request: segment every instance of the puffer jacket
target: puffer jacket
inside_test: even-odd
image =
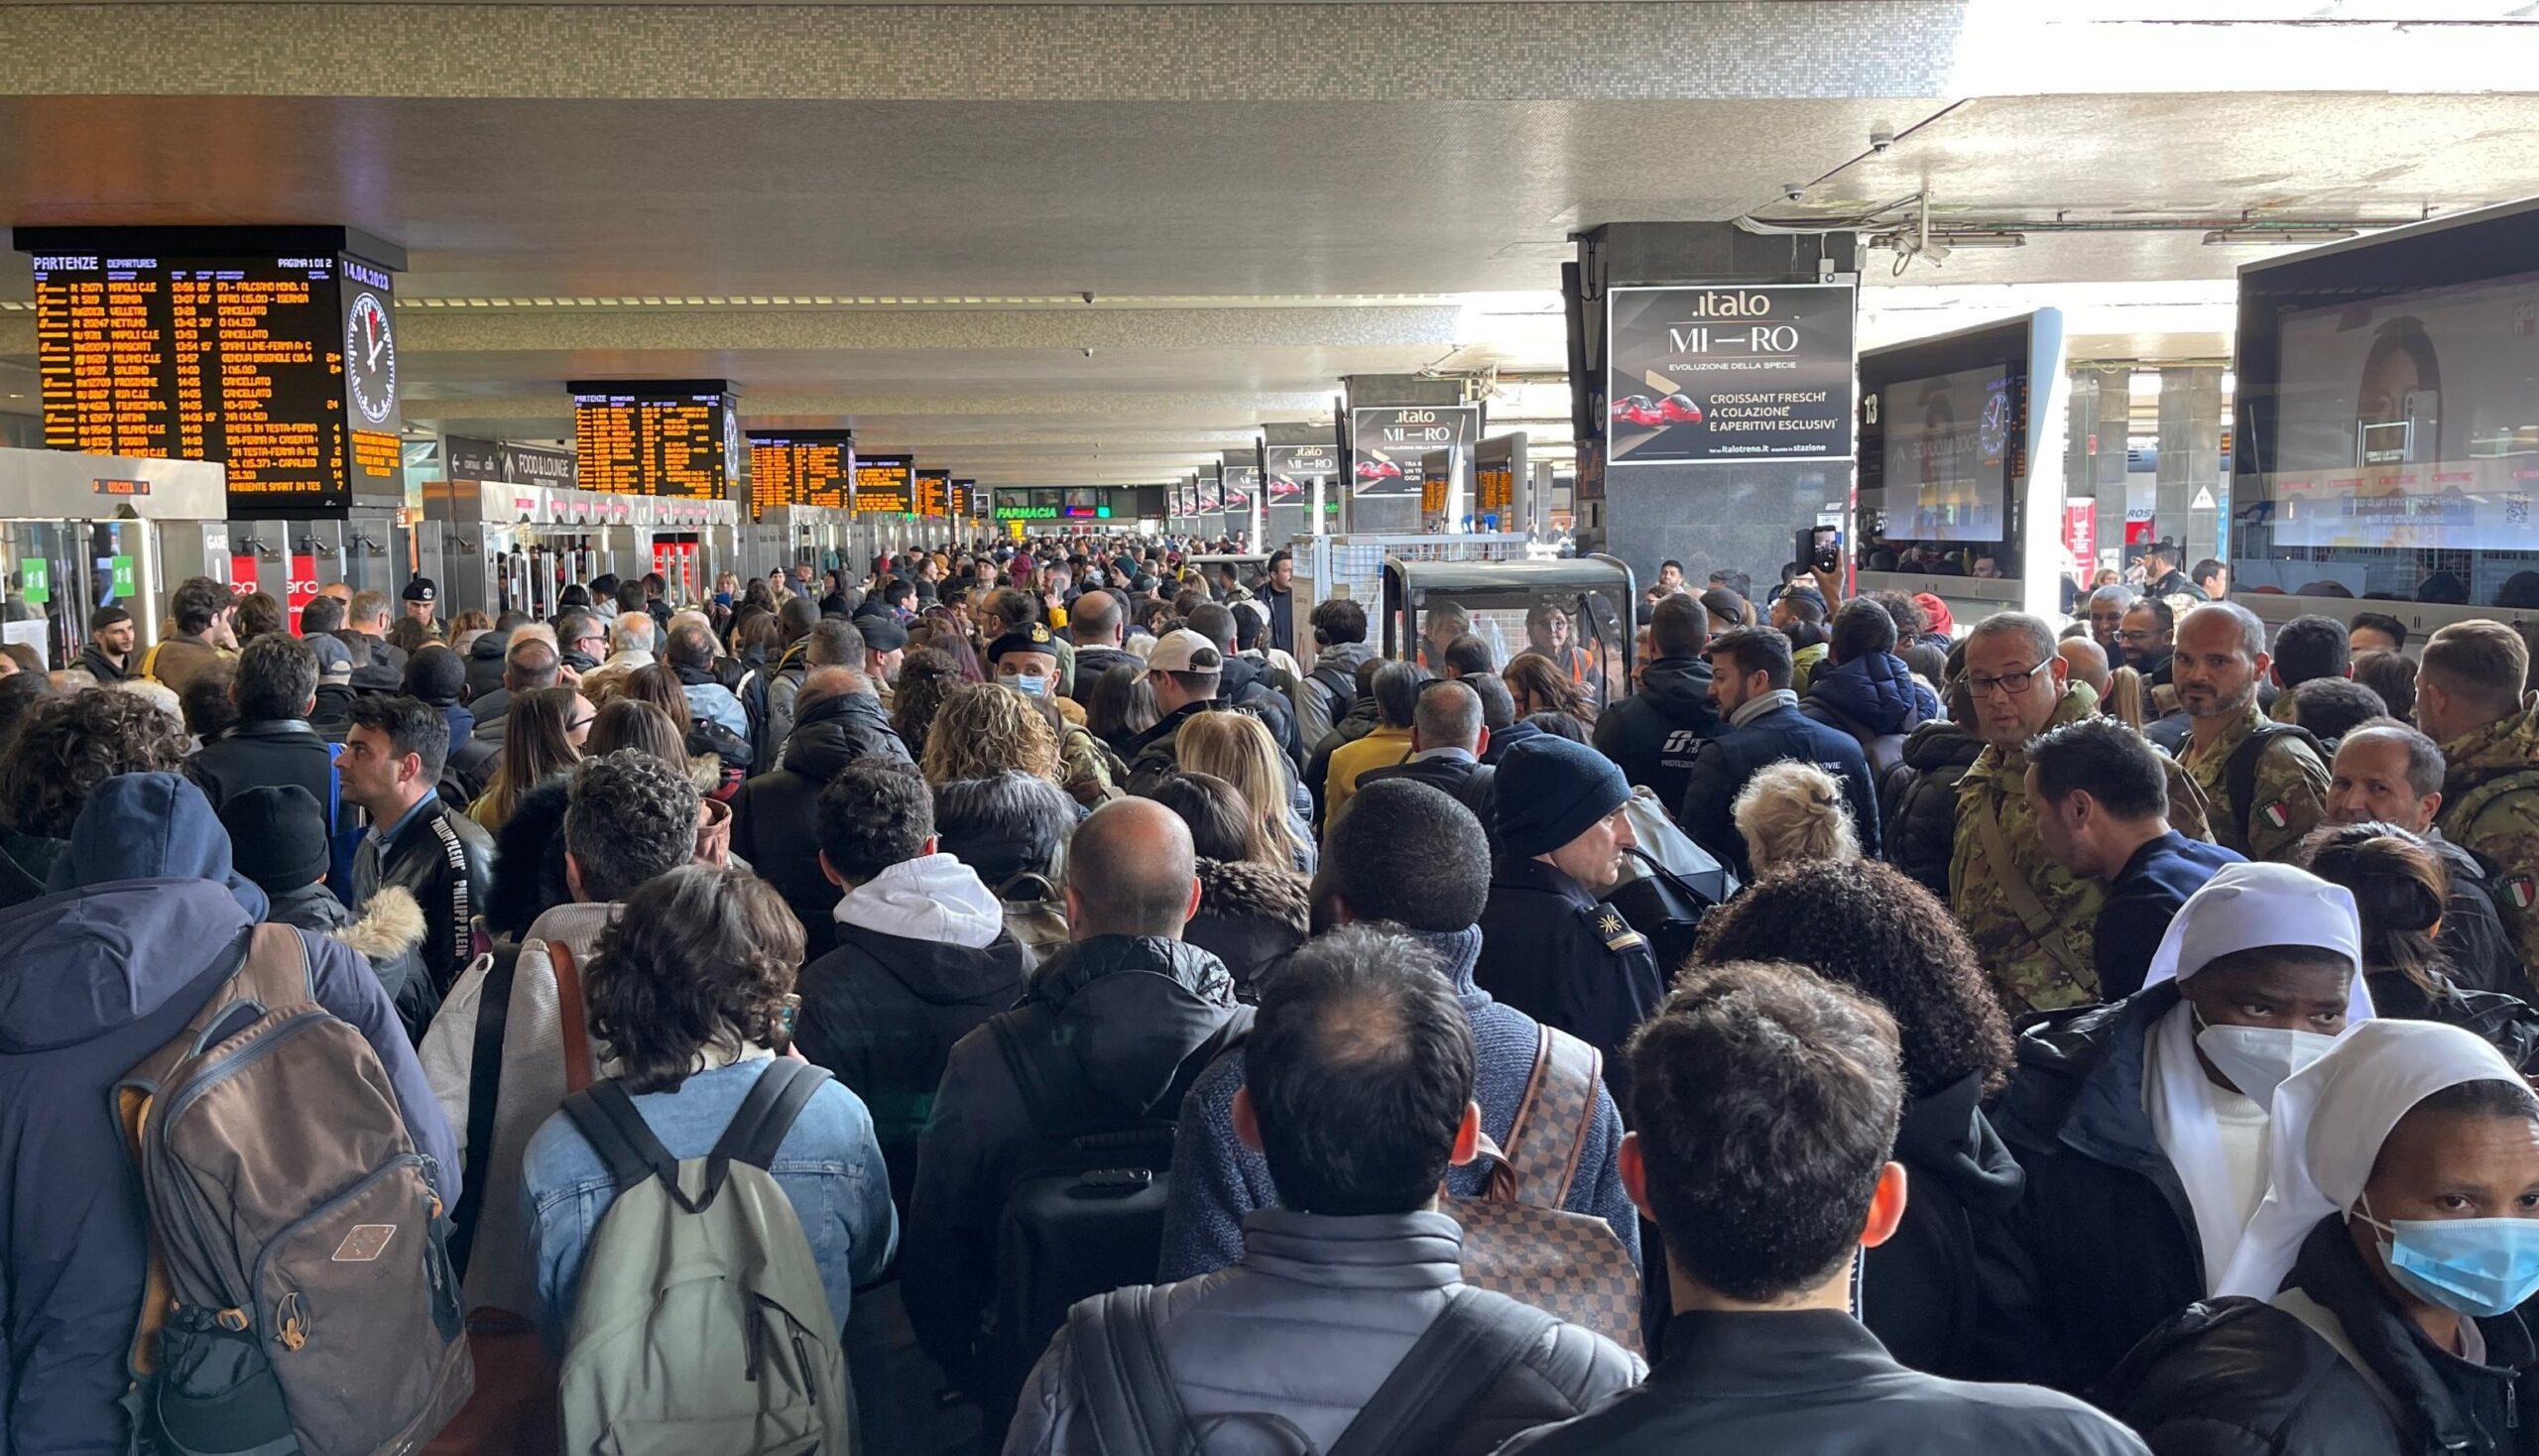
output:
[[[1700,744],[1728,730],[1711,695],[1712,669],[1705,658],[1660,658],[1645,666],[1637,691],[1605,709],[1596,722],[1593,745],[1622,768],[1630,784],[1651,788],[1662,804],[1681,804],[1688,776]]]
[[[1877,789],[1884,820],[1882,847],[1885,860],[1945,901],[1949,891],[1949,869],[1954,847],[1958,783],[1984,750],[1984,742],[1968,728],[1944,719],[1933,719],[1914,729],[1904,742],[1899,757],[1880,776]]]
[[[1852,735],[1861,745],[1874,784],[1901,758],[1905,735],[1940,714],[1936,696],[1913,676],[1901,659],[1891,654],[1874,654],[1817,671],[1801,701],[1800,712]]]
[[[836,944],[832,914],[841,892],[820,873],[813,810],[819,790],[850,763],[865,759],[909,762],[907,750],[891,727],[878,699],[869,693],[847,693],[816,702],[798,717],[786,742],[782,767],[748,780],[733,797],[732,850],[781,893],[805,929],[807,961],[825,954]]]
[[[992,1368],[982,1318],[994,1291],[998,1231],[1005,1192],[1042,1141],[991,1026],[980,1026],[953,1045],[920,1143],[901,1265],[907,1288],[927,1290],[927,1298],[909,1301],[909,1315],[922,1348],[963,1388],[997,1410],[1013,1397],[1027,1371]],[[1002,1015],[1022,1036],[1049,1036],[1073,1057],[1087,1083],[1128,1116],[1170,1122],[1198,1073],[1250,1030],[1253,1012],[1236,1000],[1233,977],[1215,956],[1192,944],[1154,937],[1100,935],[1072,943],[1048,959],[1031,978],[1022,1005]]]
[[[1239,998],[1247,1002],[1257,1001],[1261,979],[1303,943],[1308,929],[1307,884],[1303,874],[1248,862],[1198,859],[1195,864],[1201,892],[1199,908],[1184,929],[1184,940],[1217,955],[1233,974]]]
[[[1343,1217],[1266,1208],[1246,1219],[1246,1259],[1234,1268],[1159,1289],[1149,1339],[1194,1428],[1210,1431],[1205,1449],[1288,1450],[1298,1434],[1312,1451],[1328,1451],[1462,1285],[1461,1230],[1452,1218],[1433,1211]],[[1640,1359],[1584,1328],[1555,1323],[1464,1409],[1457,1433],[1422,1456],[1482,1456],[1518,1431],[1569,1417],[1636,1384],[1646,1372]],[[1038,1364],[1005,1448],[1009,1456],[1055,1456],[1097,1449],[1064,1329]],[[1464,1297],[1497,1302],[1504,1297],[1475,1289]],[[1117,1330],[1115,1338],[1139,1339],[1137,1330]]]

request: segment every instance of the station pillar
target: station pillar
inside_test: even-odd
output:
[[[2069,373],[2066,499],[2072,504],[2091,503],[2094,507],[2090,540],[2076,545],[2091,546],[2093,559],[2075,559],[2078,580],[2086,587],[2102,564],[2121,561],[2127,509],[2127,441],[2129,423],[2131,366],[2126,363],[2091,363],[2074,366]]]
[[[1576,535],[1580,551],[1606,551],[1623,559],[1644,587],[1667,558],[1678,560],[1697,589],[1711,570],[1747,571],[1758,599],[1778,582],[1778,567],[1792,558],[1797,532],[1821,524],[1840,524],[1847,545],[1853,538],[1858,395],[1851,324],[1856,314],[1861,242],[1854,234],[1762,235],[1728,223],[1613,223],[1579,234],[1577,261],[1563,268],[1577,450]],[[1731,458],[1727,430],[1713,429],[1721,445],[1703,458],[1615,464],[1607,459],[1609,411],[1617,394],[1653,391],[1634,374],[1628,392],[1614,382],[1608,291],[1616,288],[1751,289],[1777,285],[1828,285],[1849,291],[1832,319],[1816,315],[1787,379],[1789,388],[1822,395],[1817,406],[1845,417],[1815,431],[1825,448],[1770,447],[1813,458]],[[1783,387],[1762,378],[1752,388],[1715,338],[1719,382],[1738,395]],[[1688,382],[1706,377],[1697,370],[1674,376]]]
[[[2221,556],[2222,492],[2228,469],[2221,452],[2221,435],[2227,410],[2223,389],[2224,368],[2217,363],[2162,367],[2158,423],[2159,450],[2155,520],[2157,537],[2178,542],[2183,553],[2182,569],[2191,569],[2200,558]]]

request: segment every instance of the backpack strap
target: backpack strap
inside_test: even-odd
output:
[[[2277,740],[2289,736],[2306,743],[2325,763],[2333,757],[2314,733],[2296,724],[2262,719],[2235,749],[2225,768],[2225,783],[2240,843],[2246,844],[2259,767],[2266,750]]]
[[[561,1042],[568,1090],[576,1093],[590,1087],[594,1081],[585,1008],[575,959],[569,947],[559,942],[543,941],[557,986]]]
[[[1562,1208],[1567,1202],[1595,1115],[1602,1056],[1592,1044],[1546,1025],[1540,1025],[1537,1055],[1504,1153],[1514,1175],[1521,1200],[1538,1207]]]
[[[776,1057],[761,1074],[708,1156],[719,1162],[739,1161],[769,1171],[779,1149],[804,1106],[831,1074],[823,1069],[786,1057]]]
[[[607,1165],[619,1193],[623,1194],[651,1178],[659,1178],[669,1192],[689,1212],[701,1211],[705,1203],[690,1199],[679,1186],[678,1163],[660,1143],[620,1083],[612,1077],[564,1098],[562,1108]]]
[[[1099,1451],[1176,1456],[1189,1446],[1186,1411],[1159,1354],[1160,1337],[1153,1324],[1157,1290],[1151,1285],[1133,1285],[1076,1303],[1067,1316],[1067,1341],[1077,1395]]]
[[[490,954],[490,963],[481,985],[472,1042],[461,1196],[453,1215],[453,1230],[447,1245],[453,1268],[463,1278],[483,1203],[485,1182],[489,1171],[501,1084],[502,1056],[510,1003],[521,946],[497,946]]]
[[[2095,984],[2094,970],[2081,964],[2060,932],[2057,923],[2018,865],[1996,812],[1988,804],[1975,805],[1973,814],[1980,844],[2012,910],[2023,929],[2067,978],[2082,986]]]
[[[1326,1456],[1406,1456],[1449,1449],[1469,1420],[1469,1405],[1558,1323],[1551,1315],[1466,1284],[1456,1289],[1441,1312],[1397,1364],[1329,1450]]]

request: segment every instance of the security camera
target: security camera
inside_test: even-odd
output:
[[[1889,151],[1895,143],[1896,137],[1892,129],[1887,127],[1874,128],[1870,137],[1870,147],[1874,154],[1883,154]]]
[[[1803,182],[1784,182],[1780,189],[1786,201],[1797,202],[1803,199],[1808,185]]]

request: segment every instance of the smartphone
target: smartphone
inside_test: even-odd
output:
[[[1835,572],[1840,569],[1842,562],[1842,537],[1838,527],[1816,526],[1797,532],[1794,559],[1811,571]]]

